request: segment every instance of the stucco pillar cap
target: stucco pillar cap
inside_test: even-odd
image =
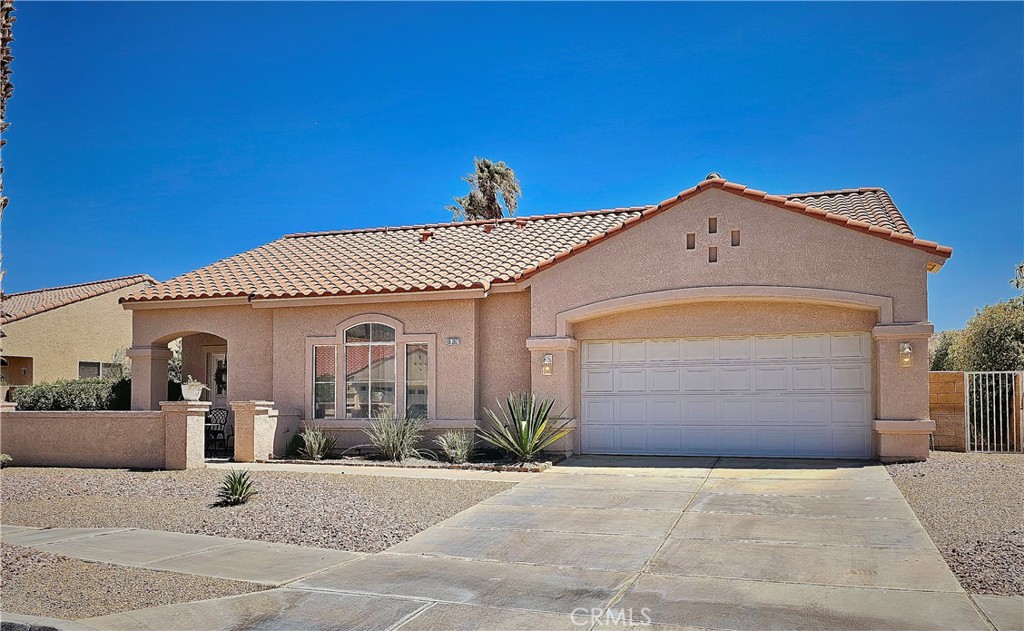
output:
[[[160,404],[161,409],[167,411],[199,411],[206,412],[213,404],[208,401],[161,401]]]
[[[237,411],[251,411],[255,412],[257,410],[270,412],[273,416],[277,414],[274,401],[262,400],[249,400],[247,401],[231,401],[229,404],[232,410]]]
[[[145,359],[143,358],[170,360],[173,356],[173,352],[166,346],[152,346],[143,345],[139,346],[132,346],[126,352],[126,356],[133,359]]]
[[[886,434],[929,434],[934,432],[936,425],[935,420],[874,420],[872,426],[875,432]]]
[[[934,326],[928,322],[921,323],[901,324],[880,324],[873,327],[871,332],[874,339],[887,338],[911,338],[930,337],[934,331]]]
[[[561,337],[529,337],[526,342],[527,349],[531,351],[548,350],[561,350],[576,351],[578,347],[578,343],[576,339],[572,337],[559,336]]]

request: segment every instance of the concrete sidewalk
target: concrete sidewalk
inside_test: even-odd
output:
[[[56,554],[91,561],[257,583],[276,586],[297,580],[308,575],[367,556],[361,553],[237,539],[139,529],[52,528],[48,529],[2,526],[2,540],[10,544],[30,547]]]

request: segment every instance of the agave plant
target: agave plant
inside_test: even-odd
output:
[[[423,457],[417,446],[430,427],[425,418],[412,416],[398,416],[392,409],[386,409],[369,421],[368,427],[363,430],[368,437],[372,447],[376,448],[385,459],[397,461],[413,457]]]
[[[490,422],[490,427],[479,430],[481,439],[509,453],[522,461],[529,461],[538,453],[569,433],[572,419],[566,420],[558,426],[550,420],[550,413],[555,399],[538,400],[536,393],[509,393],[504,408],[499,407],[500,415],[486,408],[485,414]],[[564,411],[555,418],[562,416]]]
[[[318,424],[305,425],[303,430],[299,435],[302,443],[298,450],[300,457],[312,460],[321,460],[330,455],[336,448],[336,439],[333,435]]]
[[[461,464],[467,462],[472,454],[475,442],[475,438],[472,432],[450,430],[442,434],[435,439],[435,443],[449,461],[456,464]]]
[[[222,505],[228,506],[232,506],[244,504],[257,493],[255,485],[251,479],[249,471],[245,470],[239,471],[231,470],[225,475],[217,495]]]

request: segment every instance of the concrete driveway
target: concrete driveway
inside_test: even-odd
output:
[[[988,629],[882,466],[838,461],[681,458],[577,457],[459,514],[382,553],[363,557],[267,592],[121,614],[84,621],[100,628],[204,628],[579,629],[652,625],[654,629],[702,627],[716,629]]]

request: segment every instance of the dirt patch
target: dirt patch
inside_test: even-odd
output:
[[[260,471],[251,472],[259,493],[244,506],[215,507],[217,486],[226,472],[210,470],[170,471],[136,471],[101,469],[13,468],[0,472],[0,519],[4,524],[43,527],[131,527],[240,538],[373,553],[396,544],[453,515],[514,485],[501,482]]]
[[[4,612],[73,620],[156,606],[242,594],[267,589],[264,585],[167,572],[89,562],[52,554],[31,548],[0,543],[0,560],[2,583],[0,587]]]
[[[967,454],[951,452],[932,452],[927,462],[887,465],[889,472],[964,588],[973,594],[1024,595],[1024,495],[1024,454]]]

